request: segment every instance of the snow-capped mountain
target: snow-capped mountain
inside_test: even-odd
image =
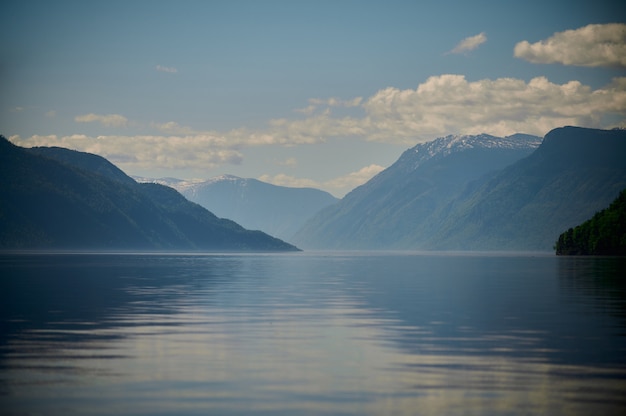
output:
[[[404,164],[410,169],[414,169],[429,159],[438,158],[442,158],[454,153],[474,149],[494,149],[519,150],[524,151],[530,149],[535,149],[540,145],[542,140],[540,137],[523,134],[516,134],[504,137],[493,136],[488,134],[482,134],[478,135],[450,135],[438,138],[432,141],[416,145],[404,152],[397,163]]]
[[[626,185],[626,132],[622,130],[602,130],[573,127],[562,127],[549,132],[544,139],[523,135],[500,138],[487,135],[443,137],[406,150],[396,163],[347,195],[341,202],[322,211],[313,218],[297,233],[292,242],[303,248],[485,250],[551,250],[559,234],[587,219],[610,203]]]
[[[306,248],[332,248],[355,249],[398,248],[416,247],[426,240],[436,225],[442,209],[471,183],[492,172],[497,171],[518,160],[531,154],[541,143],[541,138],[523,134],[501,137],[483,134],[479,135],[454,135],[438,138],[430,142],[419,144],[405,151],[394,164],[345,196],[341,202],[322,211],[309,221],[292,240]]]

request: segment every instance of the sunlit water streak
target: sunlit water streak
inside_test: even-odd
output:
[[[278,255],[42,255],[0,256],[2,276],[2,335],[0,346],[0,409],[9,414],[507,414],[618,414],[626,408],[625,270],[623,259],[562,258],[522,255],[433,255],[421,253],[297,253]]]

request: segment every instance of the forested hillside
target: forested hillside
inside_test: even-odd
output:
[[[589,220],[575,227],[568,230],[560,235],[555,247],[556,255],[617,255],[626,256],[626,188],[620,194],[616,200],[607,208],[597,213]]]

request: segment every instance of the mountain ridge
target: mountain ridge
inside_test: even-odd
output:
[[[550,250],[559,233],[583,220],[612,201],[626,185],[626,132],[622,130],[602,130],[567,126],[550,131],[544,139],[516,136],[529,146],[526,153],[520,149],[482,148],[467,146],[468,141],[455,136],[440,138],[405,151],[393,165],[351,192],[339,203],[318,213],[297,234],[292,242],[304,248],[470,250]],[[471,137],[480,143],[483,139],[498,140],[487,134]]]
[[[321,211],[299,230],[293,239],[294,243],[307,248],[378,249],[401,249],[416,243],[408,242],[416,235],[425,235],[433,230],[431,221],[450,198],[449,190],[454,189],[457,193],[472,180],[499,169],[531,153],[542,142],[539,137],[520,134],[504,138],[483,134],[479,135],[451,135],[420,144],[404,151],[395,163],[349,193],[337,204]]]
[[[105,159],[98,156],[61,148],[21,148],[0,137],[0,249],[121,249],[164,250],[295,251],[296,247],[263,233],[247,230],[232,221],[222,220],[198,205],[188,201],[175,190],[160,185],[148,186],[138,184]]]
[[[468,248],[481,249],[510,249],[551,250],[554,242],[562,231],[583,221],[610,203],[626,185],[626,130],[604,130],[567,126],[552,130],[546,135],[542,144],[533,154],[504,169],[482,184],[472,193],[457,199],[453,216],[432,240],[428,248],[440,249],[444,247],[448,249]]]
[[[202,181],[189,181],[170,178],[151,179],[147,178],[137,178],[141,181],[163,183],[173,187],[183,194],[186,198],[203,206],[220,217],[233,220],[249,229],[258,229],[289,242],[295,232],[303,225],[306,220],[323,208],[335,203],[339,200],[327,192],[313,188],[298,188],[275,185],[251,178],[242,178],[234,175],[224,174]]]

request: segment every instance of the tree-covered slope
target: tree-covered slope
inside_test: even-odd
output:
[[[626,190],[623,190],[620,194],[617,199],[613,201],[609,207],[595,214],[592,218],[577,226],[569,229],[560,235],[555,245],[556,255],[613,255],[626,256]]]
[[[138,184],[104,159],[94,155],[62,149],[25,149],[14,145],[0,137],[0,249],[120,249],[173,250],[296,250],[293,246],[265,234],[246,230],[231,221],[221,220],[203,208],[186,200],[174,190],[157,186],[149,187]]]

